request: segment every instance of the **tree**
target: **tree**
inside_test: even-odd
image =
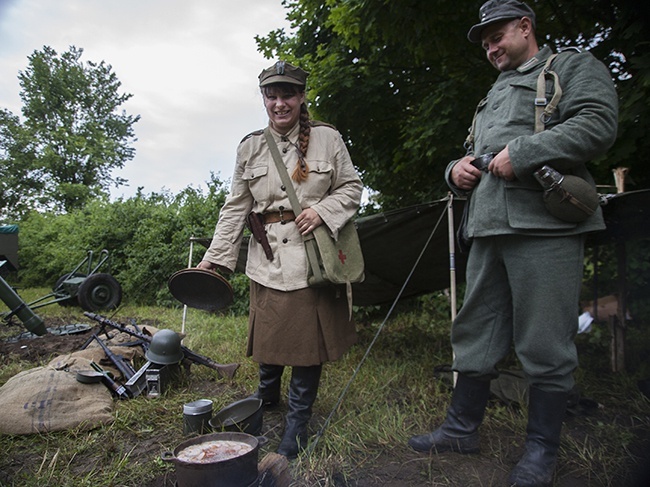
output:
[[[2,175],[11,174],[9,178],[0,180],[0,201],[4,215],[20,216],[28,209],[50,209],[68,211],[82,207],[91,199],[98,196],[107,196],[110,185],[118,187],[126,183],[124,179],[110,175],[113,169],[122,168],[126,162],[134,157],[136,150],[129,145],[134,141],[133,125],[141,117],[118,113],[118,107],[133,95],[118,93],[121,85],[109,64],[79,61],[84,51],[73,46],[59,56],[54,49],[45,46],[42,51],[36,51],[28,57],[28,68],[18,76],[21,88],[23,122],[5,109],[0,114],[0,157],[3,163]]]
[[[188,187],[175,195],[168,192],[145,194],[139,191],[134,197],[112,201],[96,198],[82,208],[62,214],[51,212],[31,212],[20,222],[21,242],[20,254],[21,265],[18,275],[22,287],[52,287],[59,278],[68,273],[92,250],[95,254],[94,266],[97,262],[100,250],[107,249],[111,257],[100,271],[110,273],[122,286],[125,299],[132,303],[171,303],[167,282],[171,274],[187,266],[190,236],[210,237],[228,193],[228,186],[212,173],[206,190]],[[205,250],[197,244],[192,265],[197,265]]]
[[[25,140],[25,133],[22,129],[18,117],[5,110],[0,110],[0,216],[13,216],[25,214],[31,207],[31,202],[37,201],[42,193],[42,187],[41,182],[33,177],[37,172],[34,164],[35,158],[30,154],[28,141]]]
[[[364,183],[377,192],[376,201],[386,208],[416,203],[444,196],[448,190],[442,177],[449,161],[464,155],[463,143],[477,102],[484,96],[498,73],[487,63],[480,47],[470,45],[466,38],[468,28],[478,21],[478,8],[482,2],[461,2],[449,0],[284,0],[293,30],[290,35],[281,29],[256,38],[259,50],[267,57],[280,57],[297,62],[311,73],[309,97],[314,115],[337,126],[347,140],[353,160],[362,173]],[[597,182],[610,182],[612,167],[628,166],[638,188],[650,185],[650,174],[642,161],[632,153],[647,153],[650,143],[646,135],[650,129],[649,109],[645,101],[650,93],[650,64],[648,56],[648,5],[634,0],[573,0],[529,1],[536,11],[539,40],[556,46],[576,45],[588,49],[609,66],[619,91],[621,103],[619,139],[607,156],[591,164]]]

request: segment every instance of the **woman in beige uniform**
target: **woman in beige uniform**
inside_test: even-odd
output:
[[[260,383],[255,396],[261,398],[267,407],[279,403],[281,379],[285,365],[292,368],[284,433],[277,452],[291,458],[306,446],[308,424],[316,397],[323,363],[339,359],[357,341],[354,324],[349,317],[345,290],[332,286],[317,288],[308,287],[308,263],[302,237],[324,224],[334,237],[359,208],[362,184],[339,132],[332,126],[310,120],[305,100],[306,71],[280,60],[259,75],[260,86],[272,136],[278,148],[303,210],[298,216],[294,214],[262,130],[251,133],[239,144],[231,191],[220,213],[212,242],[198,267],[230,272],[234,270],[247,218],[251,212],[255,212],[263,223],[268,245],[263,245],[254,238],[250,239],[246,269],[250,282],[250,310],[247,355],[259,364]]]

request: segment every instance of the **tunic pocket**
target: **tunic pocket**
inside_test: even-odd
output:
[[[578,224],[563,221],[551,215],[545,206],[543,198],[544,193],[541,187],[538,189],[525,186],[515,186],[509,185],[506,189],[506,199],[508,223],[512,228],[533,231],[538,230],[542,231],[555,230],[569,230],[575,228]]]
[[[247,184],[254,199],[258,201],[265,201],[269,195],[269,183],[267,175],[268,175],[268,164],[257,164],[259,165],[250,166],[245,168],[241,177]]]
[[[242,175],[242,179],[248,181],[254,180],[266,175],[268,172],[268,164],[259,164],[254,166],[247,166],[244,170]]]
[[[510,83],[509,98],[508,102],[509,106],[508,117],[508,125],[527,126],[533,128],[535,116],[536,80],[531,78],[531,79],[516,81]]]
[[[333,166],[329,161],[319,160],[306,160],[309,167],[308,185],[300,185],[299,189],[304,190],[300,193],[311,199],[315,198],[319,201],[324,195],[328,194],[332,183],[333,173]]]

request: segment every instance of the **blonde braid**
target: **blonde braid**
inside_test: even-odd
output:
[[[311,127],[308,109],[305,103],[302,103],[300,110],[300,129],[298,141],[298,162],[292,175],[292,179],[297,182],[300,183],[306,180],[309,174],[309,169],[305,158],[308,150]]]

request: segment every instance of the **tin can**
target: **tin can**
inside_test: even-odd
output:
[[[211,429],[209,423],[212,416],[212,412],[213,402],[208,399],[199,399],[199,400],[187,403],[183,406],[183,431],[184,435],[203,434],[208,433]]]

